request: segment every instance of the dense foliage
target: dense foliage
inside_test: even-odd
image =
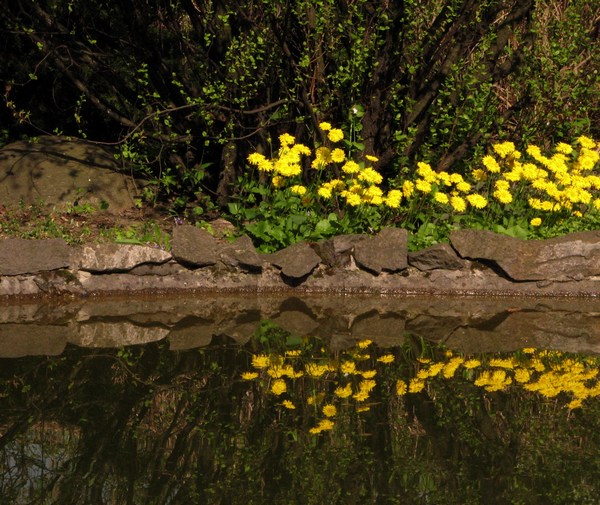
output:
[[[474,0],[375,2],[364,0],[246,0],[238,2],[181,0],[108,2],[100,0],[9,0],[0,13],[0,79],[4,82],[0,107],[1,141],[47,133],[73,135],[116,146],[124,160],[157,183],[157,197],[168,198],[176,211],[194,210],[199,216],[213,204],[236,200],[237,177],[246,171],[245,159],[252,151],[270,153],[269,139],[287,131],[306,144],[325,140],[317,124],[326,119],[344,127],[358,147],[378,157],[382,174],[390,178],[412,170],[418,160],[430,163],[437,170],[462,171],[493,142],[507,140],[538,143],[542,148],[586,134],[598,138],[598,24],[594,4],[586,1]]]

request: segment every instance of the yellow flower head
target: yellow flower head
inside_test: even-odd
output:
[[[401,191],[397,190],[390,190],[384,200],[384,204],[389,207],[392,208],[398,208],[400,205],[402,197],[402,195]]]
[[[487,203],[487,202],[486,198],[481,195],[477,194],[471,194],[466,197],[467,200],[470,205],[478,209],[482,209],[486,207]]]
[[[506,141],[498,144],[492,145],[494,150],[501,158],[505,158],[515,152],[515,147],[514,143]]]
[[[254,355],[252,358],[252,365],[255,369],[256,368],[260,369],[268,367],[270,363],[270,358],[266,355],[260,354],[258,355]]]
[[[352,389],[351,384],[347,384],[347,385],[343,387],[339,387],[334,390],[334,393],[337,397],[342,398],[346,398],[352,395]]]
[[[286,148],[295,143],[295,137],[287,133],[283,134],[279,136],[279,141],[282,148]]]
[[[440,192],[436,192],[434,195],[434,199],[436,202],[444,205],[449,203],[449,198],[447,194]]]
[[[397,395],[401,396],[406,394],[408,389],[407,385],[405,381],[401,379],[398,379],[396,383],[396,391]]]
[[[387,364],[394,362],[395,358],[393,354],[386,354],[382,356],[378,358],[377,357],[377,361],[382,363]]]
[[[341,141],[344,137],[344,135],[341,129],[331,129],[328,133],[328,137],[330,141],[335,143]]]
[[[246,373],[242,373],[241,378],[244,380],[252,380],[258,377],[260,375],[256,372],[244,372]]]
[[[489,155],[486,155],[482,160],[483,164],[490,173],[499,173],[500,171],[500,167],[499,165],[493,156]]]
[[[373,169],[369,167],[362,170],[358,175],[358,179],[369,184],[380,184],[384,178],[378,172]]]
[[[285,400],[280,404],[284,407],[288,409],[292,410],[296,408],[294,404],[289,400]]]
[[[402,191],[404,195],[405,198],[410,198],[414,192],[414,183],[411,181],[409,181],[408,180],[403,183],[402,187]]]
[[[380,160],[376,157],[371,155],[366,155],[365,158],[369,161],[373,162],[374,163],[378,162]]]
[[[328,122],[322,122],[319,124],[319,128],[324,131],[330,131],[332,127],[332,125]]]
[[[466,209],[466,204],[465,200],[461,197],[457,196],[452,196],[450,200],[450,203],[453,208],[456,212],[464,212]]]
[[[542,222],[541,218],[537,217],[536,218],[532,218],[530,221],[530,225],[534,227],[539,227],[542,223]]]
[[[355,162],[351,160],[349,160],[341,167],[342,171],[348,174],[352,174],[357,173],[360,171],[360,166]]]
[[[294,185],[290,187],[290,191],[295,194],[297,194],[301,196],[305,194],[307,190],[306,187],[305,187],[301,185]]]
[[[333,162],[340,163],[344,161],[345,159],[345,154],[343,150],[339,148],[335,148],[331,153],[331,159]]]

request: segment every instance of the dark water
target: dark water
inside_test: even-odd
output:
[[[212,298],[200,300],[119,300],[51,306],[4,306],[0,313],[0,445],[0,503],[30,504],[365,504],[560,504],[600,503],[600,415],[599,356],[595,354],[600,328],[594,302],[513,300],[385,299],[256,299]]]

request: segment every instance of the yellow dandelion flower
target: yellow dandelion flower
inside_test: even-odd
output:
[[[501,158],[505,158],[515,152],[515,146],[513,142],[506,141],[498,144],[493,145],[493,149]]]
[[[256,372],[246,372],[241,374],[241,378],[244,380],[251,380],[255,379],[260,375]]]
[[[394,362],[395,358],[395,356],[391,354],[386,354],[382,356],[381,355],[378,359],[377,357],[377,361],[382,363],[387,364]]]
[[[380,184],[384,178],[377,171],[372,168],[368,167],[360,171],[358,175],[358,179],[369,184]]]
[[[405,198],[410,198],[414,192],[414,183],[411,181],[405,181],[402,186],[402,191]]]
[[[328,122],[322,122],[319,124],[319,128],[324,131],[330,131],[332,127],[332,125]]]
[[[471,189],[471,184],[465,181],[462,181],[456,185],[456,189],[460,192],[465,193],[469,192]]]
[[[341,168],[342,171],[348,174],[352,174],[357,173],[360,171],[360,167],[357,163],[352,160],[348,160]]]
[[[508,204],[512,202],[513,200],[512,196],[510,192],[506,190],[497,190],[493,192],[493,194],[494,198],[503,204]]]
[[[274,381],[273,382],[271,386],[271,391],[274,395],[278,396],[286,392],[287,388],[286,382],[282,379],[278,379]]]
[[[580,399],[575,399],[571,401],[567,406],[568,409],[571,410],[578,408],[580,408],[582,405],[582,400]]]
[[[452,196],[450,199],[450,203],[453,208],[456,212],[464,212],[466,209],[466,204],[465,200],[461,197],[457,196]]]
[[[273,176],[271,181],[274,187],[279,188],[284,185],[286,179],[278,175],[274,175],[276,176]]]
[[[499,173],[501,169],[499,165],[493,156],[489,155],[487,155],[482,159],[482,163],[485,167],[490,173]]]
[[[333,417],[337,414],[337,410],[334,404],[327,404],[323,406],[322,410],[323,414],[327,417]]]
[[[415,188],[419,191],[420,191],[426,194],[430,193],[432,190],[432,186],[430,183],[423,179],[417,179],[415,183]]]
[[[344,161],[345,159],[345,154],[343,150],[339,148],[335,148],[331,153],[331,159],[333,162],[340,163]]]
[[[359,349],[365,349],[371,345],[373,343],[372,340],[368,339],[365,339],[360,341],[356,344]]]
[[[406,394],[408,389],[407,385],[405,381],[401,379],[398,379],[396,383],[396,394],[400,396],[401,396]]]
[[[363,371],[361,374],[362,377],[366,379],[370,379],[376,376],[376,370],[366,370],[368,371]]]
[[[287,133],[283,134],[279,136],[279,141],[282,148],[285,148],[295,143],[295,137]]]
[[[481,195],[477,194],[471,194],[466,196],[466,199],[471,206],[478,209],[482,209],[486,207],[487,203],[487,199]]]
[[[578,143],[583,147],[588,149],[592,149],[596,148],[594,140],[586,136],[580,136],[577,140]]]
[[[449,203],[449,198],[447,194],[445,193],[440,192],[436,192],[433,198],[435,202],[445,205]]]
[[[305,186],[299,185],[294,185],[290,187],[290,191],[295,194],[297,194],[301,196],[305,194],[307,190]]]
[[[542,219],[538,217],[534,218],[533,217],[530,221],[530,225],[534,227],[539,227],[542,223]]]
[[[391,208],[398,208],[400,205],[402,197],[402,194],[400,190],[394,190],[390,190],[387,194],[386,198],[384,200],[385,205]]]
[[[328,137],[331,142],[335,143],[341,141],[344,137],[344,135],[341,129],[331,129],[328,133]]]
[[[322,198],[328,199],[332,197],[332,190],[326,182],[325,184],[320,187],[317,191],[318,196]]]

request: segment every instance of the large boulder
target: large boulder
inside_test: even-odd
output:
[[[134,199],[137,195],[137,184],[131,176],[123,171],[113,153],[105,148],[85,141],[52,136],[43,136],[34,141],[16,141],[0,149],[0,203],[8,207],[17,206],[22,202],[26,204],[42,203],[49,208],[76,204],[90,203],[94,208],[116,213],[134,207]]]
[[[494,263],[511,279],[517,281],[562,281],[579,280],[600,275],[600,231],[579,232],[546,240],[523,240],[482,230],[459,230],[451,233],[450,242],[459,255],[464,258],[484,260]]]

